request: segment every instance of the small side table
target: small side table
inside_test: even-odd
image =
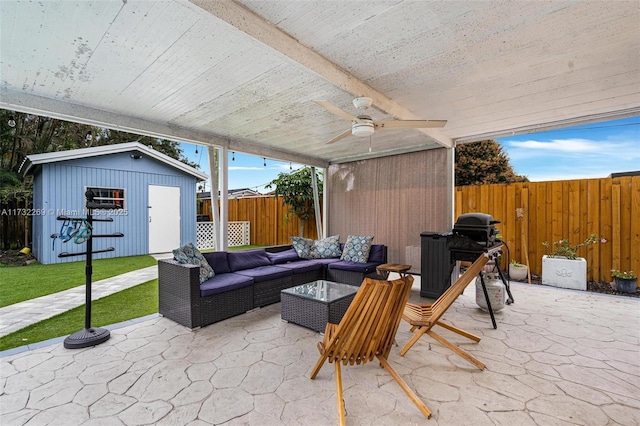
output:
[[[382,277],[387,280],[390,272],[395,272],[399,274],[401,278],[406,277],[408,272],[411,268],[411,265],[386,263],[387,264],[382,264],[376,267],[378,274],[382,276]]]

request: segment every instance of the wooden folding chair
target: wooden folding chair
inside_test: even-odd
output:
[[[440,321],[442,316],[462,293],[467,286],[482,270],[489,260],[488,256],[485,254],[479,257],[455,283],[448,288],[433,304],[419,304],[407,303],[403,313],[402,318],[411,325],[410,331],[417,331],[401,350],[400,355],[404,356],[409,349],[415,344],[422,335],[427,334],[437,341],[481,370],[485,368],[485,364],[470,354],[447,340],[432,330],[435,324],[477,342],[481,341],[480,337],[476,336],[458,328]]]
[[[345,365],[362,364],[377,358],[382,366],[395,380],[423,414],[429,419],[431,412],[388,363],[388,356],[400,322],[403,309],[408,299],[413,281],[412,275],[401,279],[390,281],[382,281],[365,278],[339,325],[327,323],[323,341],[318,343],[318,348],[321,354],[310,375],[311,379],[315,378],[326,360],[335,365],[338,413],[340,425],[345,425],[345,410],[340,362]]]

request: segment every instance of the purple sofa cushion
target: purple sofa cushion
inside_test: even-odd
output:
[[[255,249],[253,250],[249,250],[232,252],[228,252],[227,256],[232,273],[233,272],[250,269],[262,266],[267,266],[271,265],[267,252],[263,249]]]
[[[309,261],[323,265],[327,265],[338,262],[341,260],[338,258],[327,258],[325,259],[313,259]]]
[[[296,250],[292,247],[291,249],[279,252],[273,253],[267,253],[267,255],[270,260],[272,265],[282,264],[290,262],[294,262],[302,259],[298,255]]]
[[[334,269],[357,272],[368,273],[376,271],[376,266],[380,265],[380,262],[370,262],[362,263],[347,261],[340,261],[329,264],[328,269]]]
[[[371,247],[368,259],[368,262],[372,262],[385,263],[386,261],[386,246],[383,244],[375,244],[371,246]]]
[[[293,274],[297,274],[319,270],[324,268],[323,264],[312,260],[301,260],[299,261],[293,262],[277,265],[279,267],[291,270]]]
[[[228,261],[227,256],[227,252],[223,251],[217,252],[209,252],[203,253],[204,257],[215,272],[217,274],[222,274],[231,272]]]
[[[201,297],[205,297],[226,292],[229,291],[238,289],[253,285],[254,280],[249,277],[244,276],[232,273],[226,273],[222,274],[218,274],[214,277],[204,282],[200,286],[200,291]]]
[[[257,283],[290,276],[292,275],[292,271],[278,266],[266,265],[268,266],[260,266],[249,269],[241,270],[235,272],[235,274],[241,275],[252,278],[255,283]]]

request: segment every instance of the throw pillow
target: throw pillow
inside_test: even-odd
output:
[[[295,237],[291,237],[292,244],[297,253],[300,258],[307,259],[312,259],[311,254],[313,247],[313,240],[301,237]]]
[[[323,239],[317,240],[313,242],[313,247],[311,253],[312,258],[318,259],[337,258],[341,256],[342,252],[341,252],[339,240],[340,236],[339,235],[335,235]]]
[[[216,274],[200,251],[191,243],[190,243],[180,248],[173,250],[174,259],[183,264],[192,264],[200,267],[199,280],[202,283],[211,278]]]
[[[340,259],[344,261],[349,261],[359,263],[366,263],[368,259],[372,243],[374,236],[365,236],[349,235],[346,242]]]

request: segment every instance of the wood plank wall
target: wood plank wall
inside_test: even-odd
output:
[[[284,206],[282,197],[264,196],[233,199],[228,200],[229,221],[249,221],[251,225],[250,232],[250,242],[254,245],[279,245],[291,243],[290,237],[299,235],[299,219],[294,215],[287,216],[288,206]],[[313,218],[305,223],[303,237],[317,239],[315,219]],[[210,201],[202,202],[198,201],[198,214],[208,214],[211,218],[211,205]]]
[[[567,239],[574,245],[584,241],[591,234],[602,235],[608,242],[579,248],[578,255],[587,259],[588,280],[611,281],[610,269],[632,270],[640,274],[640,176],[629,177],[522,183],[456,187],[455,196],[455,216],[471,212],[480,212],[490,214],[501,223],[498,228],[509,248],[510,258],[524,264],[528,253],[531,271],[536,274],[541,274],[542,257],[545,253],[544,241],[552,242]],[[524,208],[524,217],[521,221],[515,213],[517,208]]]

